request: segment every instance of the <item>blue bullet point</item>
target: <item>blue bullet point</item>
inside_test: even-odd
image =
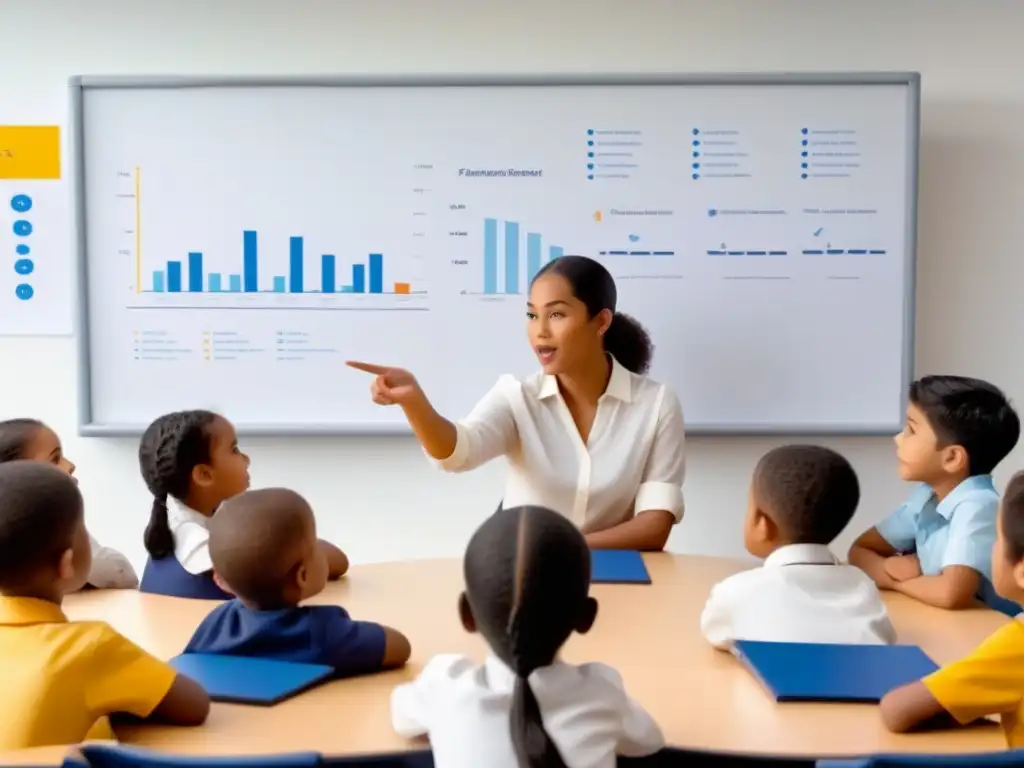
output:
[[[693,157],[696,158],[700,156],[700,154],[698,151],[694,151],[692,154]]]
[[[801,163],[801,167],[804,169],[807,169],[808,167],[808,163],[804,162],[806,163]]]
[[[805,139],[800,143],[804,146],[806,146],[808,145],[808,141]]]
[[[591,174],[586,177],[590,180],[593,180],[594,178],[595,177]]]
[[[588,152],[587,155],[588,158],[593,158],[595,155],[596,154],[592,152]]]
[[[693,174],[692,175],[692,179],[696,180],[699,179],[699,174],[695,173]]]
[[[700,145],[700,141],[698,140],[694,140],[692,143],[693,147],[694,145],[695,147]]]
[[[594,130],[592,129],[588,129],[587,134],[590,135],[594,135]]]
[[[33,230],[32,224],[29,221],[21,219],[14,222],[13,227],[13,231],[15,235],[24,237],[30,235]]]
[[[14,262],[14,266],[15,272],[21,275],[30,275],[34,270],[34,262],[29,259],[20,259]]]
[[[11,197],[10,205],[13,210],[19,212],[28,212],[32,207],[33,203],[32,198],[27,195],[19,194]]]
[[[805,135],[809,134],[808,133],[808,129],[806,127],[801,129],[801,133]]]
[[[806,157],[808,156],[808,152],[806,151],[802,151],[801,154],[802,157]]]
[[[695,128],[693,128],[692,131],[693,135],[698,135],[699,133],[699,129]]]
[[[809,176],[805,173],[801,174],[801,176],[802,179],[807,179],[808,177]]]
[[[594,164],[590,163],[588,163],[587,166],[588,170],[593,170],[594,168]]]
[[[700,165],[700,164],[696,162],[692,164],[692,168],[697,169],[699,169]]]
[[[592,140],[588,140],[587,145],[590,146],[594,146],[594,141]]]
[[[24,244],[20,244],[16,246],[15,251],[18,255],[28,255],[31,250],[29,246]]]
[[[27,284],[21,284],[16,287],[15,292],[18,299],[26,301],[32,298],[34,294],[34,291],[31,285]]]

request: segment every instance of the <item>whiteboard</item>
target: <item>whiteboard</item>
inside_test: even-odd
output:
[[[548,260],[573,252],[601,259],[618,282],[620,309],[643,322],[656,345],[651,375],[679,393],[691,434],[874,434],[898,430],[912,369],[919,87],[917,74],[441,79],[259,79],[75,78],[70,82],[80,271],[80,433],[87,435],[137,435],[152,418],[171,409],[206,407],[224,412],[247,434],[408,434],[401,411],[371,404],[367,376],[344,366],[352,358],[412,369],[440,413],[462,418],[503,372],[524,376],[539,368],[525,337],[525,295],[531,275]]]

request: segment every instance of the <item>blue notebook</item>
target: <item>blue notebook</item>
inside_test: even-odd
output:
[[[919,647],[904,645],[844,645],[759,642],[741,640],[735,642],[733,652],[778,702],[878,702],[890,690],[919,679],[939,668]]]
[[[620,583],[651,584],[651,580],[641,553],[633,550],[592,550],[591,555],[592,574],[591,579],[593,583]]]
[[[303,692],[324,681],[332,675],[335,670],[328,666],[304,664],[264,659],[213,654],[190,654],[178,655],[170,661],[171,666],[180,673],[194,680],[203,687],[214,701],[270,706]]]

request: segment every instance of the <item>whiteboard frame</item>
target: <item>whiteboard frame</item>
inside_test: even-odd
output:
[[[523,86],[548,87],[603,86],[842,85],[904,85],[908,90],[907,178],[905,239],[902,385],[900,418],[892,423],[795,427],[782,424],[749,426],[731,425],[690,430],[691,435],[765,436],[867,436],[890,435],[900,429],[914,368],[920,120],[921,73],[909,72],[781,73],[493,75],[335,75],[309,76],[77,76],[69,78],[73,230],[77,279],[77,326],[75,335],[78,357],[78,434],[89,437],[138,437],[145,425],[97,423],[93,418],[86,224],[84,107],[86,91],[93,89],[162,89],[234,87],[262,88],[271,87],[496,87]],[[238,434],[255,437],[289,436],[326,437],[409,436],[412,430],[405,423],[316,426],[306,425],[238,423]]]

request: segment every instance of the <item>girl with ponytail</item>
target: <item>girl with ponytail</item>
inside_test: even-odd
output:
[[[492,651],[482,665],[462,656],[444,655],[433,658],[414,682],[397,687],[391,699],[393,724],[400,734],[410,737],[429,735],[436,768],[614,768],[617,755],[640,757],[659,751],[663,745],[662,733],[649,714],[627,696],[619,673],[604,664],[569,665],[559,659],[560,649],[574,632],[587,633],[596,619],[597,601],[589,596],[590,552],[580,531],[562,515],[542,507],[524,506],[499,510],[482,524],[470,541],[464,559],[465,592],[459,598],[460,619],[468,632],[479,632]]]
[[[249,457],[240,450],[235,427],[226,417],[204,410],[188,410],[170,413],[156,419],[144,432],[139,447],[139,461],[142,477],[153,498],[148,525],[145,530],[144,543],[149,556],[140,588],[144,592],[200,599],[226,599],[232,597],[214,581],[209,550],[209,521],[223,502],[249,489]],[[320,541],[328,561],[330,578],[338,578],[348,569],[348,559],[338,548]]]

